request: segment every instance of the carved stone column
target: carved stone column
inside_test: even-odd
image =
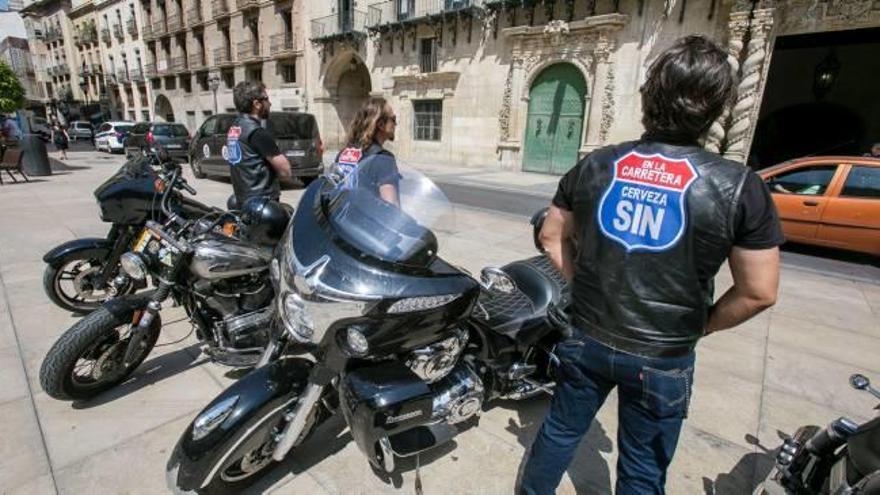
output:
[[[765,66],[769,58],[769,35],[773,27],[773,8],[755,10],[751,24],[751,36],[748,44],[746,58],[742,66],[742,73],[739,85],[737,102],[733,109],[731,126],[728,132],[727,147],[724,157],[738,161],[745,161],[747,151],[761,98],[762,79],[765,73]]]
[[[614,63],[612,57],[615,48],[615,44],[613,39],[602,33],[600,35],[593,54],[594,72],[593,86],[589,91],[591,97],[589,111],[589,118],[584,120],[587,124],[586,140],[582,152],[588,153],[602,146],[606,143],[614,118],[615,106],[614,93],[615,89],[614,84]]]
[[[740,65],[739,60],[744,44],[744,38],[749,26],[749,11],[731,12],[728,27],[729,31],[728,50],[728,61],[731,66],[731,70],[735,75],[739,74]],[[708,132],[704,146],[707,150],[718,153],[720,150],[721,143],[726,133],[724,126],[730,115],[730,108],[726,108],[722,115],[713,123]]]

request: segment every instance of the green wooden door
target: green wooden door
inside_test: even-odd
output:
[[[534,81],[530,93],[526,131],[523,169],[527,171],[557,174],[564,174],[576,163],[578,150],[580,146],[583,121],[586,84],[579,70],[571,64],[562,63],[548,67]]]

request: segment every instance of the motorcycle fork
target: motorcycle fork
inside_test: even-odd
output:
[[[133,239],[132,228],[114,225],[108,235],[108,240],[115,240],[112,250],[102,269],[97,276],[95,282],[98,287],[105,287],[112,278],[119,262],[121,255],[128,250]]]
[[[146,336],[153,322],[161,309],[161,302],[165,300],[170,294],[173,286],[163,281],[160,284],[153,297],[147,304],[146,308],[142,310],[140,316],[137,320],[137,324],[131,330],[131,336],[124,355],[123,364],[128,367],[134,360],[142,342]]]

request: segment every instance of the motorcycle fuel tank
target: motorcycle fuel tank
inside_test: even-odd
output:
[[[198,276],[207,280],[213,280],[236,277],[261,271],[267,269],[272,253],[269,249],[232,240],[208,239],[198,242],[195,246],[189,269]]]

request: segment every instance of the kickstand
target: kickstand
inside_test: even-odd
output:
[[[420,476],[420,454],[416,454],[416,465],[414,485],[415,495],[423,495],[423,491],[422,484]]]

